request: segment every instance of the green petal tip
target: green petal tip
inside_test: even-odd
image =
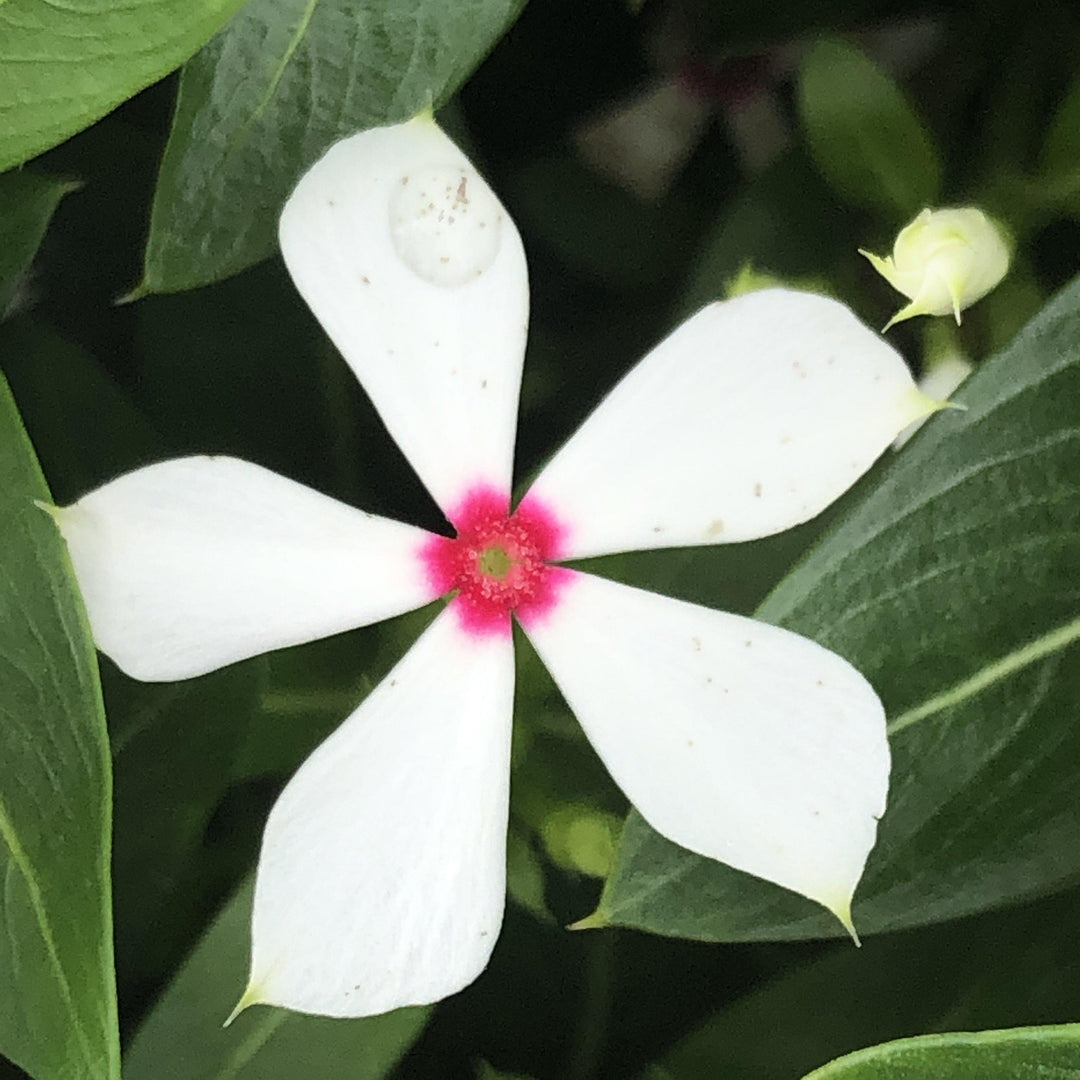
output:
[[[591,914],[567,926],[566,929],[570,931],[575,931],[606,928],[609,924],[601,909],[598,909]]]
[[[861,947],[861,941],[854,925],[851,909],[851,899],[846,899],[834,905],[830,904],[826,905],[848,933],[856,947]]]
[[[222,1025],[223,1029],[229,1027],[240,1014],[252,1005],[259,1004],[261,1000],[258,991],[249,985],[244,992]]]

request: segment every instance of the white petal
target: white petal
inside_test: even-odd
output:
[[[527,633],[615,781],[654,829],[685,847],[818,900],[847,922],[850,900],[875,838],[877,820],[884,811],[890,765],[883,708],[866,680],[843,659],[811,641],[777,627],[679,601],[584,574],[576,574],[547,618],[528,626]]]
[[[191,677],[262,652],[319,638],[400,614],[434,599],[418,553],[430,536],[426,531],[359,511],[254,464],[226,457],[189,457],[145,467],[115,479],[54,514],[69,548],[97,646],[133,677],[156,682]]]
[[[302,179],[285,206],[280,225],[281,250],[296,286],[362,383],[390,431],[442,509],[449,511],[469,487],[484,481],[509,493],[518,397],[528,315],[527,271],[522,246],[513,221],[462,153],[428,117],[367,131],[338,142]]]
[[[475,638],[461,632],[454,612],[446,610],[352,716],[301,767],[274,806],[266,828],[256,881],[251,984],[241,1004],[259,1001],[329,1016],[361,1016],[440,999],[468,985],[485,967],[499,930],[503,912],[514,664],[510,635]]]
[[[900,355],[837,302],[820,296],[777,289],[755,292],[708,306],[681,326],[632,370],[541,473],[533,489],[569,527],[567,558],[636,549],[742,541],[778,532],[816,515],[862,475],[904,426],[939,406],[920,396]]]

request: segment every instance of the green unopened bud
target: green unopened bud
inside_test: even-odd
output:
[[[620,819],[609,813],[590,807],[567,805],[559,808],[547,815],[541,826],[541,837],[550,857],[558,866],[590,876],[602,878],[607,876],[613,864],[616,842],[622,823]]]
[[[959,325],[961,312],[989,292],[1002,280],[1009,266],[1009,250],[1001,231],[981,210],[974,208],[952,208],[939,210],[925,209],[898,234],[891,256],[883,258],[864,250],[859,250],[892,286],[911,300],[886,324],[885,331],[896,323],[917,315],[945,315],[951,312]]]

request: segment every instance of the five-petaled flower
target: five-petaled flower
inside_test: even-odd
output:
[[[615,583],[562,565],[566,560],[637,549],[743,541],[782,530],[817,514],[863,473],[902,427],[936,407],[916,389],[899,355],[833,299],[776,289],[710,305],[677,329],[632,370],[544,469],[516,508],[511,505],[512,461],[528,305],[526,264],[515,226],[480,176],[429,117],[356,135],[334,146],[303,178],[284,209],[279,236],[287,265],[301,294],[361,380],[389,429],[456,531],[455,539],[363,513],[250,463],[218,456],[167,461],[123,475],[55,514],[70,549],[98,646],[131,675],[144,680],[181,680],[258,653],[375,622],[447,596],[446,606],[393,670],[297,771],[269,815],[259,862],[254,906],[251,980],[242,1004],[260,1001],[332,1016],[364,1015],[441,998],[468,984],[486,965],[502,920],[514,671],[510,616],[516,616],[616,782],[654,828],[681,845],[817,899],[850,926],[850,904],[885,805],[889,760],[882,707],[868,683],[844,659],[789,631]]]

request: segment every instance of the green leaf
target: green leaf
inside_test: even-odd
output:
[[[21,316],[0,325],[0,367],[19,403],[24,423],[33,442],[57,504],[66,505],[116,475],[165,455],[161,439],[122,389],[93,357],[30,316]]]
[[[806,635],[848,658],[875,685],[890,718],[893,764],[890,802],[856,899],[855,924],[865,933],[933,922],[1046,893],[1080,877],[1080,809],[1074,795],[1080,779],[1080,590],[1080,356],[1074,344],[1080,329],[1080,279],[1054,299],[1001,354],[984,364],[957,395],[968,411],[943,413],[930,422],[884,472],[880,484],[834,528],[759,608],[758,616]],[[602,919],[668,934],[711,940],[790,939],[834,935],[839,929],[809,901],[668,843],[632,813],[624,829],[618,863],[600,904]]]
[[[119,1076],[119,1051],[113,967],[109,862],[111,777],[107,739],[94,651],[65,550],[54,523],[34,502],[51,500],[5,381],[0,377],[0,550],[4,553],[0,583],[0,879],[0,1050],[39,1080],[116,1080]]]
[[[881,213],[897,225],[937,200],[941,184],[941,166],[938,153],[927,130],[896,84],[861,52],[839,39],[821,39],[809,50],[801,68],[798,89],[799,112],[813,157],[825,178],[849,201]]]
[[[1066,1024],[1061,1026],[922,1036],[890,1043],[856,1052],[809,1074],[804,1080],[1014,1080],[1050,1078],[1054,1080],[1080,1080],[1080,1024]]]
[[[1057,206],[1075,215],[1080,213],[1080,79],[1077,79],[1060,105],[1049,127],[1041,154],[1038,190],[1050,205]]]
[[[232,764],[258,706],[269,666],[266,657],[256,657],[201,677],[170,684],[139,683],[124,676],[110,664],[102,667],[115,773],[115,832],[113,865],[116,924],[116,954],[122,994],[130,985],[157,986],[186,951],[207,917],[202,895],[209,858],[204,843],[208,823],[232,782]],[[243,873],[249,864],[238,838],[232,838],[243,860],[236,873]],[[260,823],[253,821],[249,841],[256,844]]]
[[[0,319],[9,310],[43,237],[49,222],[61,198],[79,185],[74,182],[30,171],[14,171],[0,175]]]
[[[656,1068],[666,1080],[696,1080],[700,1077],[722,1076],[724,1080],[789,1080],[834,1058],[870,1044],[933,1031],[1057,1023],[1073,1018],[1080,1002],[1080,966],[1061,964],[1061,943],[1080,931],[1080,896],[1074,891],[1029,905],[988,913],[956,923],[871,937],[857,950],[848,942],[828,946],[823,956],[797,966],[789,964],[770,982],[725,1007],[663,1055]]]
[[[431,104],[440,105],[465,80],[519,13],[525,0],[254,0],[183,69],[176,114],[155,194],[141,292],[183,290],[224,278],[270,255],[275,248],[277,219],[284,201],[303,172],[334,142],[360,129],[408,118]]]
[[[4,0],[0,5],[0,164],[0,170],[21,163],[90,125],[117,105],[183,63],[233,14],[243,0],[69,0],[65,3],[46,3],[41,0]]]
[[[136,1035],[124,1059],[124,1080],[254,1080],[340,1080],[377,1080],[385,1075],[421,1032],[431,1010],[427,1008],[409,1008],[362,1020],[338,1020],[304,1015],[266,1006],[250,1007],[227,1028],[221,1026],[242,992],[247,977],[252,886],[246,885],[232,899],[204,937]]]

